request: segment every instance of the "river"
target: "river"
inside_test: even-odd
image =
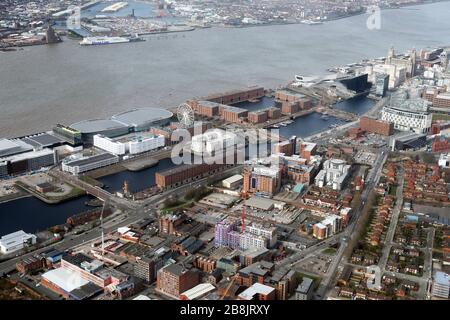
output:
[[[450,43],[448,11],[450,11],[450,2],[382,11],[381,30],[370,30],[366,28],[367,15],[361,15],[317,25],[284,25],[244,28],[209,28],[165,37],[149,36],[145,42],[105,46],[81,47],[76,41],[68,39],[57,45],[28,47],[18,52],[0,53],[0,111],[0,137],[11,137],[49,129],[56,123],[70,124],[83,119],[105,117],[130,108],[150,106],[168,107],[175,106],[187,99],[192,97],[249,85],[261,85],[272,88],[291,81],[295,73],[310,74],[323,74],[328,67],[359,61],[364,58],[385,56],[389,46],[394,45],[398,51]]]

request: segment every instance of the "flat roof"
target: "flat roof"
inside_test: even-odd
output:
[[[276,93],[280,93],[293,96],[297,98],[297,99],[306,98],[306,95],[303,94],[292,90],[286,89],[280,89],[282,90],[277,90]]]
[[[6,235],[2,236],[0,239],[0,245],[1,245],[7,248],[13,247],[23,243],[25,241],[31,238],[36,238],[36,236],[32,234],[25,233],[22,229],[13,233]]]
[[[95,162],[114,158],[118,158],[118,157],[112,154],[108,153],[103,153],[101,154],[100,154],[80,159],[70,160],[72,161],[68,161],[64,164],[71,166],[80,166]]]
[[[86,134],[111,130],[128,128],[128,126],[118,121],[107,119],[92,119],[90,120],[84,120],[70,125],[71,128],[79,131]]]
[[[273,263],[266,261],[262,260],[254,263],[244,268],[239,270],[238,272],[244,274],[255,274],[263,276],[267,274],[274,265]]]
[[[171,273],[177,276],[179,276],[186,272],[187,270],[181,266],[177,264],[172,264],[168,266],[167,266],[164,268],[166,271]]]
[[[250,207],[254,207],[263,210],[269,210],[274,206],[275,202],[269,199],[261,197],[255,196],[246,201],[246,206]]]
[[[274,291],[276,289],[275,288],[259,283],[254,283],[252,286],[245,290],[240,294],[239,295],[240,298],[247,300],[252,300],[256,294],[262,294],[267,295]]]
[[[24,152],[33,150],[33,146],[30,145],[20,140],[0,139],[0,157],[5,157]]]
[[[5,157],[4,156],[3,160],[7,160],[13,162],[22,161],[20,160],[30,159],[47,155],[53,154],[53,150],[45,148],[45,149],[40,150],[36,151],[30,151]]]
[[[88,284],[89,282],[81,277],[77,272],[72,272],[64,268],[58,268],[49,271],[43,274],[42,278],[55,285],[63,290],[68,293],[83,286]]]
[[[243,179],[243,176],[239,174],[235,174],[237,175],[234,175],[223,180],[223,182],[230,183],[230,184],[236,182],[237,182]]]
[[[61,139],[47,133],[43,133],[37,135],[31,136],[27,136],[21,140],[25,142],[36,147],[46,147],[61,143],[65,141]]]
[[[235,94],[244,93],[249,91],[258,90],[264,89],[264,87],[255,85],[256,86],[253,86],[241,89],[234,89],[226,91],[225,92],[212,94],[202,98],[205,100],[207,100],[214,99],[229,95]]]
[[[229,112],[238,113],[248,112],[248,110],[246,109],[241,108],[227,105],[222,105],[224,106],[224,110]]]
[[[450,279],[449,274],[446,273],[441,271],[436,271],[435,276],[435,282],[441,285],[448,286],[450,286]]]
[[[171,118],[173,115],[173,113],[165,109],[159,108],[139,108],[127,111],[115,115],[110,119],[118,121],[124,125],[136,127],[160,120],[165,119]]]
[[[132,299],[135,300],[153,300],[147,296],[143,295],[140,295]]]
[[[193,300],[199,298],[212,291],[215,290],[215,286],[210,283],[202,283],[182,293],[181,295],[184,296],[189,300]]]
[[[205,100],[199,100],[198,103],[203,107],[211,108],[218,107],[222,105],[216,102]]]
[[[296,292],[303,293],[308,293],[314,281],[313,279],[306,277],[304,277],[299,285],[296,290]]]

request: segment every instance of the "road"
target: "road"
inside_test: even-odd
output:
[[[403,170],[398,172],[398,186],[396,192],[396,203],[393,209],[391,219],[385,240],[385,244],[382,251],[382,255],[380,259],[378,264],[382,272],[384,272],[386,267],[387,262],[391,249],[394,244],[393,239],[394,241],[395,229],[396,231],[398,221],[402,207],[403,203],[403,185],[404,181]]]
[[[51,248],[55,248],[61,251],[65,251],[69,249],[80,245],[84,243],[101,237],[101,228],[97,227],[83,234],[71,236],[65,238],[60,242],[56,244],[43,248],[34,251],[12,259],[6,261],[0,264],[0,275],[7,273],[11,271],[15,268],[15,264],[20,261],[26,258],[45,251]],[[148,212],[142,212],[141,214],[128,216],[125,220],[119,221],[116,223],[110,225],[109,228],[113,229],[131,224],[136,222],[150,215]]]
[[[323,278],[321,283],[315,294],[316,299],[323,299],[333,283],[338,266],[342,263],[342,259],[349,240],[353,235],[355,229],[359,218],[366,202],[370,192],[378,182],[381,175],[381,171],[385,162],[387,159],[388,154],[386,149],[382,149],[374,163],[374,165],[369,172],[364,190],[361,195],[361,202],[359,207],[355,210],[347,227],[344,232],[335,235],[290,256],[276,263],[276,268],[291,268],[298,263],[317,254],[317,250],[326,248],[326,246],[332,243],[341,242],[341,244],[332,262]]]
[[[369,172],[366,185],[361,195],[361,202],[359,208],[354,213],[350,221],[350,225],[346,229],[343,234],[345,237],[354,238],[354,231],[356,227],[362,211],[367,201],[370,192],[377,184],[381,175],[381,171],[385,162],[387,159],[388,154],[384,148],[383,150],[378,156],[372,168]],[[325,299],[336,279],[335,279],[338,267],[343,264],[342,258],[343,259],[345,250],[348,244],[347,242],[343,242],[339,248],[337,253],[334,259],[316,292],[316,298],[321,299]]]

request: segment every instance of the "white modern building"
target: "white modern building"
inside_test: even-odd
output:
[[[370,82],[375,83],[377,76],[384,74],[389,75],[388,86],[389,89],[393,89],[397,87],[406,80],[407,69],[403,67],[399,67],[395,65],[383,64],[376,64],[371,66],[366,67],[366,71],[369,76],[368,78]]]
[[[110,138],[103,135],[98,134],[93,137],[93,140],[94,146],[106,151],[115,155],[124,155],[126,152],[126,145],[120,142],[114,140]]]
[[[346,161],[339,159],[329,159],[324,162],[323,168],[317,175],[315,179],[315,185],[321,188],[324,187],[330,187],[334,190],[341,190],[342,187],[349,173],[351,166],[346,163]]]
[[[432,119],[432,115],[429,111],[429,102],[420,98],[411,99],[407,99],[405,95],[400,95],[391,99],[390,105],[383,107],[381,119],[385,121],[391,122],[394,124],[394,128],[401,131],[412,131],[419,134],[429,132],[431,127]]]
[[[249,224],[245,226],[245,232],[242,232],[241,225],[239,220],[231,217],[229,217],[224,220],[217,223],[215,227],[215,245],[219,247],[224,246],[234,249],[246,250],[249,249],[258,249],[269,248],[275,245],[277,241],[277,235],[276,228],[271,226],[267,227],[257,224]]]
[[[128,152],[131,154],[137,154],[160,148],[165,146],[165,140],[164,136],[160,135],[161,136],[152,135],[154,136],[142,137],[138,137],[137,139],[128,142]]]
[[[225,154],[225,150],[229,150],[226,148],[230,148],[230,150],[234,150],[234,146],[238,144],[238,140],[236,135],[221,129],[211,129],[202,134],[193,136],[191,142],[191,150],[195,153],[203,155],[211,155],[216,154],[219,152]]]
[[[275,288],[272,287],[267,285],[256,282],[251,286],[245,290],[241,293],[238,295],[239,300],[248,300],[248,301],[257,299],[257,296],[260,295],[267,296],[272,295],[270,294],[275,295],[274,290],[275,292]]]
[[[446,153],[448,154],[440,154],[440,157],[438,161],[438,165],[443,168],[449,168],[450,166],[450,153]]]
[[[450,282],[450,278],[449,274],[446,273],[441,271],[436,271],[434,277],[433,285],[432,290],[432,295],[435,296],[442,298],[448,299],[449,297]]]
[[[165,140],[164,136],[158,136],[154,135],[134,137],[132,139],[124,141],[114,139],[98,134],[93,137],[94,146],[113,154],[118,156],[124,155],[128,153],[132,155],[134,154],[138,154],[152,150],[154,150],[165,146]]]
[[[36,235],[26,233],[22,230],[0,237],[0,252],[3,254],[7,254],[23,249],[27,245],[32,245],[36,243]]]
[[[81,173],[99,168],[120,162],[118,156],[108,153],[103,153],[98,155],[90,156],[85,156],[73,158],[69,158],[65,159],[62,163],[62,170],[77,175]]]
[[[313,230],[313,234],[315,238],[320,239],[325,239],[341,231],[342,229],[342,219],[339,215],[329,214],[325,219],[318,223],[314,225]]]
[[[243,180],[243,176],[239,174],[236,174],[222,181],[222,185],[224,188],[233,189],[237,188],[238,186],[242,184]]]

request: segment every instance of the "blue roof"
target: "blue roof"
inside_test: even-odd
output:
[[[436,271],[435,276],[435,283],[442,284],[440,285],[450,286],[450,278],[448,274],[444,272],[440,271]]]

